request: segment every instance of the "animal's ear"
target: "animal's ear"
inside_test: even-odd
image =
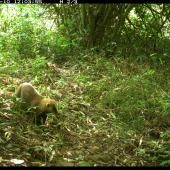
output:
[[[46,107],[49,107],[50,105],[50,103],[46,103]]]

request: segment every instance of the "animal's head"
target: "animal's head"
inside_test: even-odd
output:
[[[55,100],[53,99],[47,98],[43,98],[40,104],[40,108],[42,112],[51,113],[57,113],[57,104]]]

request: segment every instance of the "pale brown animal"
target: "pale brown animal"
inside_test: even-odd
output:
[[[54,99],[52,99],[45,97],[41,96],[36,90],[30,83],[25,82],[25,83],[20,84],[16,91],[16,96],[22,99],[20,100],[28,107],[36,107],[37,116],[36,117],[37,123],[39,123],[42,121],[40,120],[41,118],[43,119],[43,123],[45,123],[47,117],[47,113],[57,113],[56,102]]]

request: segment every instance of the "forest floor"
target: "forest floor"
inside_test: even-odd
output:
[[[0,165],[3,166],[170,166],[170,103],[170,71],[168,66],[157,67],[144,63],[138,63],[125,59],[117,58],[107,59],[97,55],[93,55],[89,54],[75,60],[73,58],[63,63],[48,61],[44,57],[39,57],[35,59],[15,59],[11,57],[5,57],[0,59],[0,160]],[[14,94],[15,90],[21,82],[31,82],[42,95],[48,96],[58,100],[58,117],[50,113],[45,125],[38,126],[29,121],[29,116],[25,116],[25,111],[20,108],[17,100]]]

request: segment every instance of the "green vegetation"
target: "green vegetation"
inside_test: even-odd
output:
[[[169,37],[170,23],[170,4],[99,4],[64,5],[52,4],[46,5],[0,5],[0,12],[0,126],[0,166],[7,166],[170,166],[170,62],[170,41]],[[58,116],[50,113],[45,125],[37,126],[23,108],[19,106],[20,101],[13,95],[18,85],[23,82],[31,82],[41,94],[58,100]],[[17,160],[24,160],[18,164]]]

